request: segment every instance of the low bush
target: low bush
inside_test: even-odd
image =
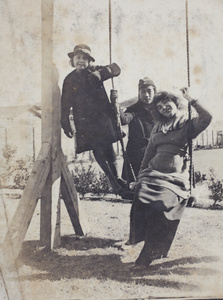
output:
[[[195,171],[194,175],[195,183],[195,184],[200,183],[201,183],[206,180],[207,180],[207,175],[205,174],[203,174],[199,171]]]
[[[80,193],[83,198],[85,194],[89,193],[93,193],[97,195],[103,194],[111,192],[111,188],[108,180],[104,173],[103,173],[99,171],[98,172],[93,168],[92,164],[87,165],[87,168],[81,161],[80,163],[75,165],[74,170],[71,171],[74,183],[78,192]]]
[[[212,167],[209,172],[208,187],[212,194],[211,195],[211,200],[212,198],[214,200],[214,204],[213,202],[212,207],[220,206],[219,205],[221,201],[222,203],[223,199],[223,181],[216,178],[216,176],[215,172]]]
[[[2,149],[2,155],[3,157],[0,170],[1,182],[0,184],[2,188],[13,188],[24,189],[25,186],[27,182],[33,164],[31,160],[32,159],[16,159],[17,150],[15,146],[8,145],[3,148]]]
[[[212,208],[217,208],[222,207],[221,203],[223,202],[223,181],[217,178],[215,172],[211,167],[208,174],[202,174],[200,171],[196,171],[194,175],[195,175],[195,181],[196,185],[205,190],[206,190],[206,196],[205,203],[207,207]],[[204,206],[200,203],[196,203],[195,205],[197,208],[197,205],[202,207]],[[211,204],[207,205],[208,201]],[[208,192],[209,190],[210,194],[208,196]],[[202,199],[202,203],[205,201]],[[202,194],[202,198],[205,196],[203,195]]]
[[[16,165],[14,170],[13,173],[14,188],[24,189],[28,180],[31,171],[32,165],[33,164],[29,161],[31,160],[25,161],[24,159],[20,159],[16,161]]]

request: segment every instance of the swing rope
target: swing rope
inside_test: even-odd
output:
[[[190,192],[191,194],[192,188],[193,187],[195,187],[194,176],[193,154],[193,150],[192,131],[191,112],[191,105],[188,101],[188,117],[189,121],[188,132],[188,146],[190,161],[189,172]],[[188,87],[190,87],[190,65],[189,46],[189,30],[188,11],[188,2],[189,1],[185,0],[186,24],[186,46],[187,66],[187,75]]]
[[[111,0],[109,0],[109,56],[110,64],[112,64],[112,19],[111,4]],[[114,89],[114,81],[112,77],[111,79],[112,85],[112,89]]]
[[[116,101],[113,102],[115,103],[112,103],[115,110],[115,114],[117,119],[117,126],[119,134],[120,142],[122,150],[124,162],[124,167],[128,184],[130,183],[128,171],[128,165],[129,167],[131,172],[134,180],[136,180],[136,176],[135,175],[132,167],[127,154],[125,150],[122,133],[121,127],[120,112]],[[110,65],[112,62],[112,17],[111,0],[109,0],[109,53]],[[114,89],[114,81],[112,77],[111,79],[112,85],[112,89]]]
[[[186,46],[187,62],[187,73],[188,87],[190,87],[190,65],[189,48],[189,29],[188,12],[188,1],[186,0],[185,3],[186,19]]]

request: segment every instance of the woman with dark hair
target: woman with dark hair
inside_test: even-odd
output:
[[[174,95],[166,92],[161,92],[155,95],[153,102],[154,108],[156,112],[157,122],[152,131],[149,143],[146,149],[145,153],[137,179],[135,196],[132,204],[130,220],[130,237],[129,244],[135,244],[145,240],[144,246],[140,254],[135,263],[136,266],[149,266],[153,260],[163,257],[166,257],[174,238],[178,226],[184,210],[186,206],[189,193],[189,175],[187,163],[188,132],[191,127],[191,135],[194,140],[210,123],[212,118],[208,111],[204,109],[201,105],[188,94],[188,88],[181,89],[184,98],[196,109],[197,116],[191,119],[191,124],[182,109],[181,99]]]

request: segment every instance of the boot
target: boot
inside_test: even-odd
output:
[[[122,188],[128,190],[126,189],[130,189],[129,188],[127,183],[128,182],[123,179],[119,177],[116,178],[118,183]]]
[[[146,242],[145,242],[144,246],[136,261],[135,260],[135,265],[140,266],[148,267],[152,262],[153,261],[162,258],[162,256],[159,251],[155,251],[151,249],[153,248]]]
[[[119,195],[123,189],[119,184],[118,181],[112,173],[108,173],[110,174],[106,174],[107,177],[110,183],[114,193],[117,195]]]

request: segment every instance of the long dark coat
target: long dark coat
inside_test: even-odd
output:
[[[94,150],[99,145],[105,146],[106,145],[118,141],[118,132],[116,126],[116,118],[106,92],[102,80],[96,86],[89,83],[88,76],[91,72],[91,69],[86,69],[79,73],[75,70],[66,76],[63,84],[61,104],[61,125],[64,130],[71,131],[69,119],[70,109],[72,106],[73,110],[74,121],[76,129],[76,141],[77,147],[76,152],[79,153],[89,150]]]
[[[132,113],[134,116],[129,125],[129,129],[128,140],[126,150],[126,152],[135,174],[137,177],[146,147],[147,146],[154,123],[152,115],[150,110],[146,108],[140,101],[139,101],[132,105],[127,108],[126,113]],[[128,171],[130,181],[134,181],[132,176],[130,170]],[[123,178],[126,178],[125,169],[125,165],[123,168]]]

